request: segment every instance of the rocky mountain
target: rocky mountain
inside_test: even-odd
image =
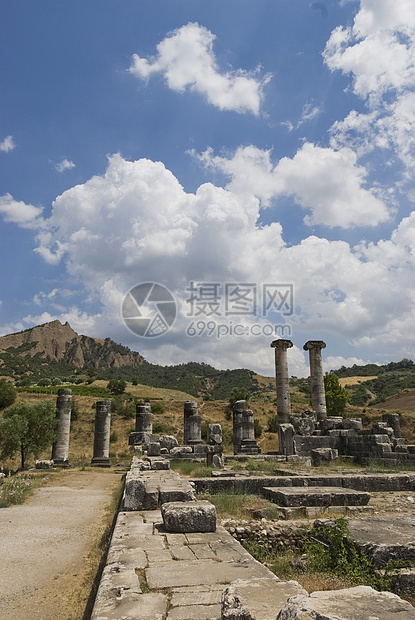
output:
[[[87,380],[93,377],[107,379],[115,377],[157,387],[173,389],[208,398],[228,399],[233,387],[242,387],[252,392],[260,388],[257,377],[253,371],[246,369],[224,370],[220,371],[206,364],[190,362],[173,366],[163,366],[149,363],[139,354],[122,345],[116,343],[109,338],[99,339],[77,334],[68,323],[62,324],[57,320],[21,332],[0,337],[0,377],[5,377],[15,381],[28,380],[35,383],[44,378],[68,381]]]
[[[18,355],[23,358],[27,356],[41,358],[45,362],[56,362],[76,368],[82,368],[86,366],[96,368],[122,368],[123,366],[136,367],[143,363],[144,359],[140,354],[114,342],[109,337],[104,340],[77,334],[67,321],[63,326],[59,319],[39,326],[13,334],[0,337],[0,356],[5,362],[3,352]]]

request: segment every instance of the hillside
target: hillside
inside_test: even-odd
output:
[[[43,379],[49,379],[57,384],[64,382],[83,382],[98,379],[122,378],[128,381],[166,389],[172,389],[207,398],[228,399],[233,386],[243,387],[251,391],[256,391],[259,387],[258,379],[254,373],[247,369],[226,370],[220,371],[207,364],[190,362],[173,366],[163,366],[149,363],[138,353],[107,338],[103,340],[77,334],[68,323],[62,324],[57,320],[21,332],[0,337],[0,375],[24,384],[35,383]]]
[[[366,406],[381,405],[387,407],[399,407],[399,404],[386,405],[390,399],[415,388],[415,363],[411,360],[405,358],[398,362],[391,362],[387,364],[378,366],[371,364],[361,366],[355,365],[350,368],[343,367],[337,370],[330,371],[338,376],[341,383],[349,392],[351,397],[351,404],[357,406]],[[397,399],[405,405],[401,408],[411,408],[412,399]]]

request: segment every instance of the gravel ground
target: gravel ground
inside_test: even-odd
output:
[[[0,618],[10,620],[81,620],[88,596],[88,582],[91,578],[91,560],[88,556],[93,546],[100,538],[109,520],[106,510],[111,502],[112,494],[120,482],[121,474],[102,470],[84,471],[65,470],[59,473],[45,474],[49,479],[47,486],[36,489],[23,505],[0,509]]]

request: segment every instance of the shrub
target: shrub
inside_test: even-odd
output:
[[[51,379],[49,378],[44,377],[39,380],[37,384],[39,385],[37,386],[50,386],[52,383]]]
[[[275,414],[272,415],[267,418],[267,424],[266,431],[274,433],[278,433],[278,416]]]
[[[127,385],[126,381],[123,379],[112,379],[107,383],[107,388],[109,392],[115,395],[120,395],[124,393]]]
[[[15,387],[9,382],[4,379],[0,379],[0,409],[3,409],[13,404],[16,398],[17,391]]]
[[[157,402],[153,402],[152,404],[151,402],[151,412],[157,414],[161,414],[165,412],[165,408],[164,407],[161,403]]]
[[[255,438],[260,438],[262,434],[263,430],[263,428],[261,424],[258,419],[254,419],[254,432]]]

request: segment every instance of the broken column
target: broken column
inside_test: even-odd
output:
[[[242,414],[242,439],[240,451],[243,454],[258,454],[262,451],[258,446],[255,437],[255,431],[254,418],[253,411],[249,409],[245,409]]]
[[[58,390],[56,405],[56,417],[57,421],[56,434],[56,439],[53,445],[52,452],[52,459],[55,466],[64,467],[69,467],[68,456],[70,433],[70,428],[72,404],[72,389],[63,388]]]
[[[246,409],[246,400],[239,400],[234,403],[233,408],[233,447],[235,455],[240,453],[241,446],[243,437],[243,413]]]
[[[95,427],[94,442],[94,450],[91,465],[101,467],[109,467],[110,465],[109,453],[110,433],[111,411],[111,400],[103,400],[96,403]]]
[[[289,382],[287,356],[287,349],[292,347],[293,343],[289,340],[280,339],[272,342],[270,346],[275,349],[276,390],[277,398],[277,408],[278,424],[284,424],[289,423],[289,418],[291,410],[290,401]]]
[[[224,448],[222,442],[222,429],[220,424],[214,423],[208,425],[207,430],[207,451],[206,455],[207,459],[207,466],[210,467],[211,466],[220,468],[224,468],[224,463],[223,452]]]
[[[323,368],[322,369],[321,349],[325,348],[326,344],[322,341],[314,341],[310,340],[305,343],[303,349],[309,351],[310,374],[311,388],[311,396],[312,408],[316,415],[318,421],[324,420],[327,416]]]
[[[135,431],[129,434],[129,445],[139,445],[145,443],[146,445],[150,441],[152,433],[152,416],[150,403],[146,402],[136,403],[136,412]]]
[[[184,405],[184,445],[195,445],[202,444],[201,433],[201,418],[198,414],[197,401],[186,401]]]

